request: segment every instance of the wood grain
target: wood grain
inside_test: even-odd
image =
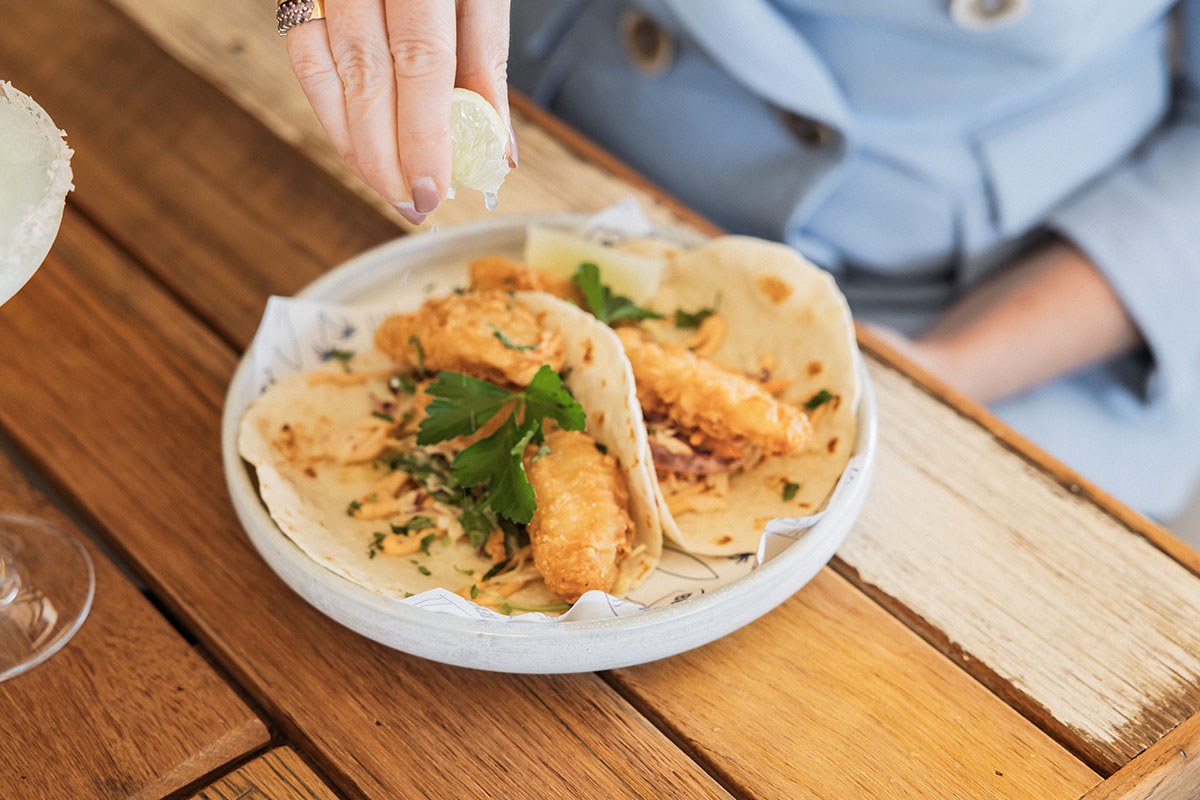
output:
[[[1193,716],[1168,734],[1108,779],[1085,794],[1081,800],[1194,800],[1200,796],[1200,717]]]
[[[578,786],[595,787],[596,795],[617,798],[680,794],[700,798],[726,798],[725,791],[595,675],[531,678],[465,671],[409,657],[370,642],[326,619],[278,581],[249,545],[229,506],[218,455],[219,398],[233,366],[233,354],[69,209],[60,238],[42,271],[0,312],[0,423],[37,463],[54,466],[54,477],[140,570],[151,587],[240,680],[290,736],[312,754],[341,789],[360,797],[399,798],[427,796],[570,797]],[[199,364],[177,354],[182,339],[212,356]],[[219,363],[225,368],[215,380],[210,370]]]
[[[1099,770],[1109,773],[1199,708],[1194,688],[1200,657],[1175,646],[1175,625],[1186,643],[1197,635],[1194,608],[1200,584],[1185,579],[1171,563],[1138,543],[1149,529],[1127,511],[1119,518],[1098,512],[1090,497],[1062,491],[1062,466],[1047,472],[1012,454],[1013,442],[1023,442],[977,406],[971,423],[893,371],[876,369],[883,409],[881,479],[856,532],[837,567],[1047,731],[1052,732]],[[171,52],[223,88],[280,135],[294,142],[349,185],[356,181],[328,163],[328,146],[316,128],[271,32],[259,24],[259,9],[250,3],[219,16],[165,0],[117,0]],[[572,196],[556,208],[592,209],[624,194],[629,171],[562,125],[533,110],[532,116],[551,133],[550,146],[524,147],[536,129],[522,127],[522,164],[511,180],[535,170],[535,182],[506,184],[505,201],[543,209],[567,185]],[[929,446],[942,440],[943,428],[972,441],[970,464],[956,458],[953,449]],[[1052,613],[1012,614],[1008,598],[1040,597]],[[1137,591],[1130,592],[1108,574],[1120,557],[1133,559],[1115,574],[1133,576]],[[659,205],[677,218],[711,231],[711,226],[664,200]],[[1183,559],[1191,550],[1162,538],[1156,544]],[[114,213],[107,218],[121,231],[131,227]],[[217,281],[251,293],[224,274]],[[253,186],[227,189],[254,198]],[[120,205],[97,198],[88,207]],[[1082,586],[1088,605],[1075,602]],[[245,298],[238,306],[253,308],[256,300]],[[658,194],[642,183],[641,196]],[[913,509],[930,510],[924,517],[914,517]],[[968,469],[960,479],[947,470]],[[164,255],[159,273],[170,272]],[[1168,580],[1154,582],[1161,570]],[[1107,636],[1113,625],[1121,635]]]
[[[190,800],[337,800],[337,796],[303,761],[291,748],[283,747],[267,752],[226,775],[190,798]]]
[[[672,659],[613,672],[615,683],[640,706],[652,709],[676,737],[719,768],[726,782],[752,788],[753,796],[766,798],[937,797],[1039,798],[1075,797],[1100,779],[1076,761],[1062,759],[1062,751],[1013,710],[1000,704],[979,684],[944,660],[926,658],[927,645],[881,608],[856,601],[841,578],[827,570],[802,591],[764,619],[714,643]],[[868,691],[873,697],[868,706],[854,700]]]
[[[121,573],[55,508],[36,492],[12,463],[0,453],[0,509],[43,518],[73,533],[87,546],[94,563],[97,583],[94,605],[82,628],[60,652],[26,674],[0,684],[0,796],[30,800],[119,800],[157,800],[267,743],[266,727]]]

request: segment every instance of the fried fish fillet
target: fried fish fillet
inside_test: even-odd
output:
[[[549,589],[572,602],[589,589],[611,591],[618,575],[618,565],[629,553],[635,529],[628,512],[628,486],[616,458],[597,450],[595,441],[584,432],[555,430],[545,436],[550,451],[535,459],[536,449],[531,446],[525,459],[528,478],[535,491],[538,506],[528,527],[534,562]]]
[[[804,410],[779,401],[754,380],[680,347],[652,342],[637,328],[623,327],[617,330],[633,368],[638,398],[646,415],[664,415],[681,427],[696,430],[716,440],[751,442],[768,455],[784,455],[800,448],[811,432],[811,424]]]
[[[534,291],[548,293],[583,306],[584,299],[581,291],[569,278],[498,255],[491,255],[475,260],[469,265],[471,288],[479,290]]]
[[[550,365],[556,372],[563,367],[564,347],[561,339],[555,332],[544,329],[536,315],[503,291],[486,291],[451,295],[429,300],[416,312],[388,317],[376,330],[375,346],[401,364],[411,367],[423,366],[428,371],[454,371],[497,383],[521,386],[527,385],[542,365]]]

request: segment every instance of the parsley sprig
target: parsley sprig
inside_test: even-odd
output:
[[[661,319],[662,315],[648,309],[638,306],[629,298],[613,294],[609,287],[601,283],[599,269],[596,264],[584,262],[580,264],[572,280],[581,291],[589,310],[602,322],[609,324],[625,320],[638,321],[648,319]]]
[[[457,482],[466,488],[488,483],[485,503],[500,516],[520,524],[528,524],[537,507],[532,486],[528,482],[522,459],[526,444],[544,444],[543,421],[551,418],[564,430],[584,430],[586,423],[586,414],[550,366],[543,364],[525,390],[512,392],[485,381],[454,372],[440,372],[425,390],[433,399],[426,408],[427,416],[420,426],[417,439],[418,445],[428,445],[454,438],[473,434],[504,408],[511,406],[508,417],[496,431],[461,451],[452,461],[451,470]]]

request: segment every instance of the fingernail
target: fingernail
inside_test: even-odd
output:
[[[403,218],[414,225],[419,225],[425,220],[426,215],[416,211],[413,203],[409,202],[395,203],[394,207]]]
[[[514,130],[510,119],[508,125],[508,129],[510,136],[510,155],[509,160],[511,168],[516,168],[518,165],[518,148]]]
[[[425,177],[417,180],[412,184],[413,204],[416,211],[422,214],[427,214],[435,210],[440,201],[439,193],[436,185],[431,178]]]

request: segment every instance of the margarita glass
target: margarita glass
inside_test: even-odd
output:
[[[0,513],[0,681],[19,675],[55,654],[80,627],[90,610],[94,593],[94,573],[90,558],[79,541],[47,521],[21,515]],[[70,151],[61,132],[39,105],[4,81],[0,81],[0,305],[13,296],[41,265],[58,232],[71,184]]]

